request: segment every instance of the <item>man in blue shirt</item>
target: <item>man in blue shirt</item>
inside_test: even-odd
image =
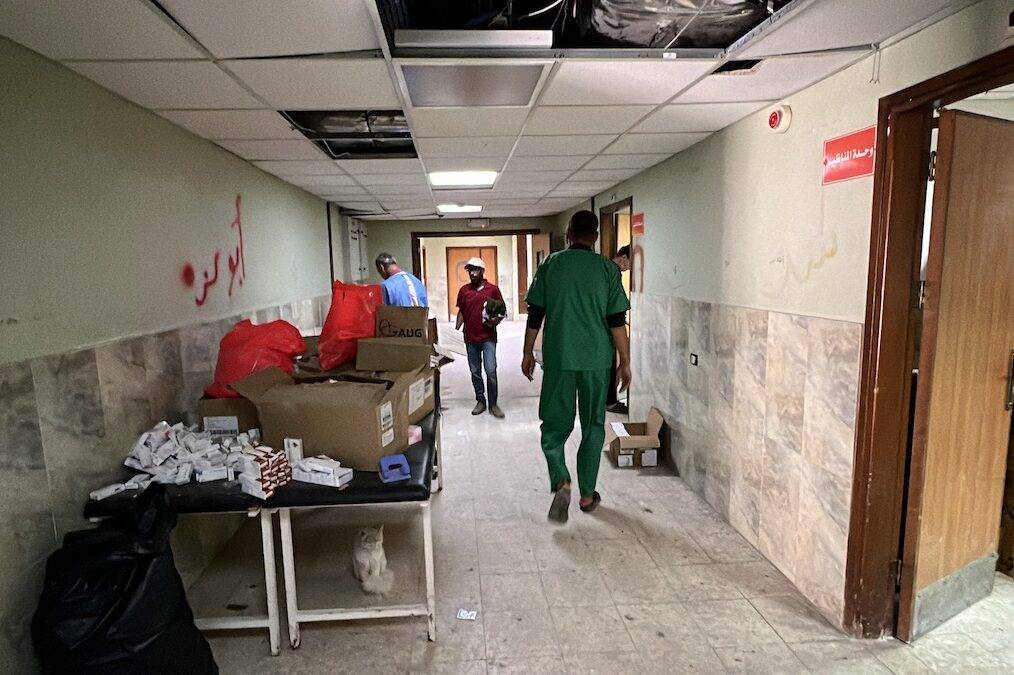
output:
[[[428,300],[425,286],[417,277],[401,269],[392,255],[385,252],[376,257],[376,267],[383,280],[382,284],[383,302],[388,305],[408,307],[428,307]]]

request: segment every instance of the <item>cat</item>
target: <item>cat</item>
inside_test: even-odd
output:
[[[393,573],[387,569],[387,561],[383,546],[383,525],[374,527],[367,527],[358,532],[353,545],[352,562],[354,576],[358,579],[364,592],[372,594],[385,595],[390,591],[393,581]]]

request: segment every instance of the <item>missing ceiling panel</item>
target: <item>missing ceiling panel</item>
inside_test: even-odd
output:
[[[348,110],[328,111],[312,110],[308,111],[282,111],[282,115],[307,138],[335,159],[415,158],[417,154],[406,118],[401,110],[380,110],[370,111]]]
[[[742,60],[731,60],[727,61],[714,71],[715,74],[747,74],[753,71],[760,63],[761,59],[744,59]]]
[[[482,65],[426,66],[409,65],[402,67],[412,104],[416,107],[516,106],[526,106],[530,103],[544,66],[536,65],[515,66],[511,65]]]

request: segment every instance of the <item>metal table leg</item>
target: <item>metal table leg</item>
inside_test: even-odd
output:
[[[280,624],[276,570],[272,521],[272,509],[262,509],[260,514],[265,582],[267,601],[269,637],[271,653],[276,656],[280,653]]]
[[[428,639],[434,642],[436,638],[435,629],[435,584],[431,509],[429,501],[421,503],[423,524],[425,572],[426,578],[426,591],[428,618]]]
[[[290,508],[281,508],[279,514],[282,548],[283,572],[286,595],[286,602],[289,638],[291,648],[298,648],[300,644],[299,617],[292,534]]]

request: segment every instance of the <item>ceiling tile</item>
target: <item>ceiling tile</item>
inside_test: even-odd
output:
[[[148,3],[135,0],[4,0],[0,5],[0,34],[54,60],[77,59],[192,59],[205,57],[200,49],[166,17]]]
[[[531,102],[534,90],[542,74],[543,65],[475,65],[453,64],[449,65],[405,65],[401,67],[412,105],[417,108],[425,107],[526,106]]]
[[[670,157],[671,154],[619,154],[615,155],[601,155],[596,157],[589,162],[585,168],[590,169],[643,169],[654,165]]]
[[[422,108],[412,111],[412,134],[414,138],[517,135],[522,128],[529,112],[528,108]]]
[[[590,134],[616,134],[626,130],[643,116],[652,110],[652,106],[539,106],[533,112],[525,128],[525,135],[559,135],[580,132]]]
[[[365,189],[353,186],[334,186],[332,187],[320,187],[318,194],[334,201],[356,199],[369,199],[368,194]]]
[[[507,172],[503,173],[498,180],[497,185],[504,186],[508,185],[529,183],[554,185],[564,180],[573,173],[573,170],[560,170],[558,171],[529,171]]]
[[[766,106],[769,102],[726,102],[728,103],[674,104],[661,107],[631,130],[636,133],[691,132],[718,131],[730,125],[752,113]]]
[[[491,191],[494,198],[536,198],[543,197],[553,186],[549,185],[543,186],[532,184],[519,184],[513,185],[498,186]]]
[[[551,197],[565,197],[569,196],[582,197],[591,197],[615,185],[615,182],[571,182],[563,183],[552,191],[549,195]]]
[[[947,13],[971,3],[952,0],[896,0],[886,3],[881,0],[850,0],[846,2],[815,2],[807,4],[797,11],[791,11],[782,19],[759,31],[734,54],[737,59],[749,59],[781,54],[797,53],[878,44],[938,13]]]
[[[340,205],[348,209],[366,211],[380,211],[381,209],[379,202],[375,201],[351,200],[337,200]]]
[[[367,175],[391,173],[396,174],[404,174],[422,171],[422,166],[417,158],[390,158],[388,159],[343,159],[337,160],[337,164],[348,173],[355,175]]]
[[[229,69],[274,108],[279,110],[316,109],[324,110],[381,108],[398,109],[401,105],[393,87],[387,67],[383,59],[370,58],[298,57],[222,61],[223,66]]]
[[[612,145],[603,152],[606,154],[677,153],[695,144],[710,135],[709,133],[674,133],[670,134],[626,134],[622,136]]]
[[[541,105],[615,105],[658,104],[663,103],[717,66],[718,61],[688,60],[678,61],[564,61],[552,78],[540,100]]]
[[[245,159],[252,160],[306,160],[319,159],[327,157],[319,148],[307,140],[219,140],[217,144]]]
[[[494,196],[492,190],[439,190],[435,189],[433,192],[433,199],[438,203],[444,203],[448,202],[459,203],[483,203]]]
[[[615,139],[617,135],[569,135],[547,136],[534,136],[522,135],[519,140],[514,156],[553,156],[576,155],[591,155],[599,152]]]
[[[356,174],[356,179],[361,185],[368,186],[385,186],[394,185],[427,187],[426,177],[421,172],[409,174],[385,174],[363,175]]]
[[[425,161],[426,171],[466,171],[487,170],[500,171],[504,164],[504,157],[494,158],[460,158],[426,157]]]
[[[123,97],[149,109],[170,109],[261,108],[265,107],[211,61],[141,61],[137,62],[81,61],[65,64],[69,67]]]
[[[862,52],[840,52],[827,54],[766,59],[749,71],[737,71],[710,75],[676,98],[675,103],[698,103],[748,101],[771,101],[784,98],[826,77],[865,56]]]
[[[316,175],[345,175],[335,162],[327,160],[275,160],[273,161],[254,161],[253,164],[265,171],[279,176]]]
[[[272,110],[162,110],[159,114],[174,123],[200,136],[214,140],[232,139],[269,140],[292,139],[304,139],[303,135],[297,131],[278,113]]]
[[[385,195],[390,196],[403,195],[409,199],[421,196],[428,196],[430,193],[428,188],[424,186],[406,185],[376,185],[367,187],[368,191],[375,195]]]
[[[460,158],[471,157],[484,158],[501,156],[505,158],[509,154],[515,143],[516,137],[509,136],[505,137],[480,137],[464,138],[416,139],[415,143],[419,152],[427,162],[430,157]]]
[[[505,168],[507,172],[526,171],[567,170],[575,170],[593,157],[589,155],[531,157],[514,155],[510,160]]]
[[[295,185],[307,188],[327,188],[329,192],[335,192],[335,188],[342,187],[340,188],[349,187],[355,190],[353,178],[343,175],[293,175],[284,177],[285,180]]]
[[[376,33],[365,0],[301,0],[296,4],[269,0],[160,0],[161,5],[190,33],[218,58],[229,58],[329,53],[379,49]]]
[[[576,172],[569,179],[573,181],[590,182],[602,181],[603,182],[610,181],[617,182],[625,180],[639,173],[640,169],[585,169]]]

